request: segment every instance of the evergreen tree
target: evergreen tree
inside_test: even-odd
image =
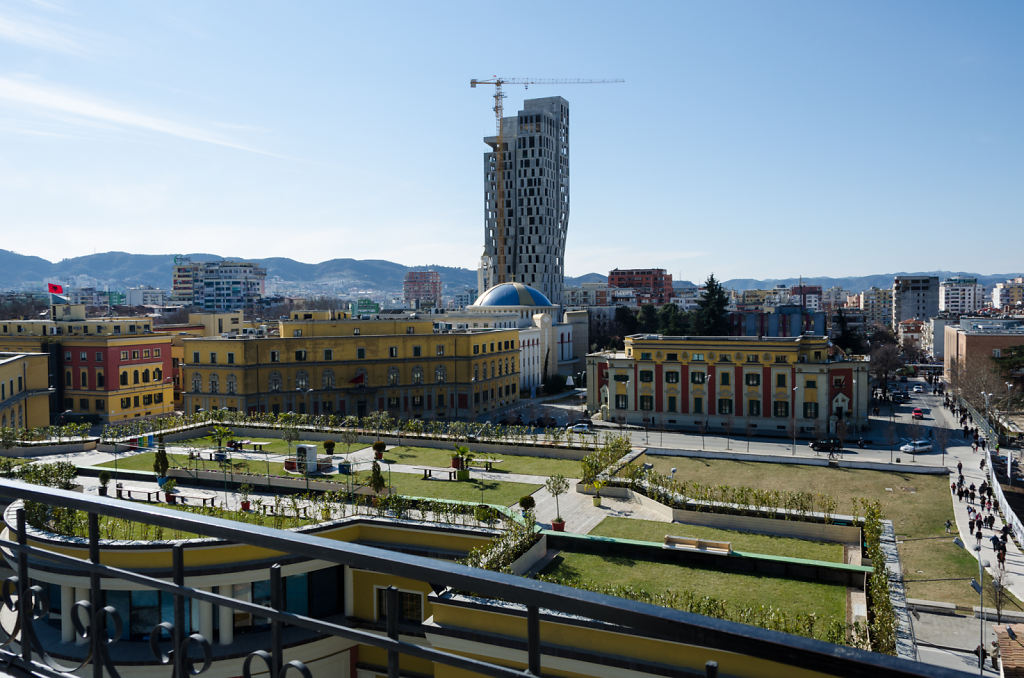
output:
[[[656,333],[659,331],[658,312],[654,305],[650,304],[645,304],[640,309],[638,316],[639,331],[646,333]]]
[[[638,324],[636,316],[632,310],[623,306],[618,306],[615,312],[615,324],[617,333],[619,337],[624,337],[636,333],[638,328]]]
[[[678,307],[670,303],[660,307],[658,314],[658,330],[660,334],[668,336],[684,336],[688,334],[690,324],[688,315],[679,311]]]
[[[728,314],[726,308],[729,302],[728,295],[712,273],[705,282],[705,290],[698,303],[698,307],[694,315],[694,334],[701,336],[727,336],[729,332]]]

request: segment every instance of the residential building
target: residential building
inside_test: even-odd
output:
[[[51,306],[51,319],[26,321],[16,320],[0,320],[0,351],[25,351],[50,354],[48,369],[52,379],[51,412],[99,422],[117,422],[135,418],[167,415],[173,411],[170,336],[153,334],[151,318],[145,317],[115,317],[87,318],[84,305],[59,304]]]
[[[48,355],[44,353],[18,353],[0,352],[0,428],[28,429],[46,426],[50,423],[48,364]]]
[[[799,285],[790,287],[790,303],[798,305],[812,311],[817,311],[822,309],[822,290],[821,286],[813,285]]]
[[[866,322],[871,326],[891,327],[893,314],[893,290],[871,287],[859,294],[859,308],[865,315]]]
[[[252,308],[258,305],[263,297],[266,274],[265,269],[253,263],[236,261],[193,262],[183,257],[175,257],[172,281],[172,300],[183,304],[195,306],[209,312],[218,312]]]
[[[473,303],[478,295],[477,290],[473,288],[467,288],[462,292],[456,293],[453,297],[448,307],[453,310],[460,310]]]
[[[277,336],[260,337],[247,335],[184,339],[183,398],[186,411],[225,409],[252,413],[285,412],[363,416],[379,409],[401,418],[473,418],[505,408],[518,400],[519,344],[517,329],[486,329],[434,334],[433,321],[400,317],[392,319],[339,318],[324,312],[301,312],[278,322]]]
[[[849,294],[846,290],[837,286],[833,286],[823,291],[821,297],[822,308],[828,313],[832,313],[837,309],[846,305]]]
[[[821,335],[826,333],[826,317],[823,311],[811,311],[793,303],[784,305],[763,307],[763,310],[739,311],[729,311],[730,335],[737,336],[792,337],[807,333]]]
[[[1019,312],[1024,309],[1024,277],[1018,277],[996,284],[992,292],[992,306],[999,310],[1008,311],[1015,311]]]
[[[674,293],[671,274],[667,273],[665,269],[614,269],[608,273],[608,286],[615,288],[630,288],[635,290],[638,305],[652,304],[658,306],[670,303]]]
[[[163,306],[167,301],[170,296],[166,290],[154,288],[149,286],[128,288],[125,297],[125,303],[129,306]]]
[[[1024,345],[1024,318],[995,318],[961,317],[958,324],[950,324],[945,327],[943,367],[945,379],[955,386],[973,371],[977,377],[983,371],[983,366],[991,366],[990,359],[1002,357],[1005,350]],[[992,391],[1002,391],[1002,383],[991,379],[991,385],[983,381],[982,385]],[[984,379],[988,375],[980,375]]]
[[[898,344],[904,351],[918,351],[922,350],[922,336],[924,329],[925,321],[914,319],[908,319],[900,322],[897,327],[897,336]]]
[[[566,100],[558,96],[526,100],[517,116],[502,118],[500,136],[490,136],[483,139],[491,149],[484,156],[485,200],[485,239],[478,284],[481,291],[501,283],[517,281],[541,291],[548,299],[561,300],[564,275],[564,253],[569,213],[569,106]]]
[[[921,339],[921,348],[925,355],[930,357],[935,360],[943,360],[945,352],[945,327],[952,322],[957,322],[945,316],[939,316],[930,319],[924,324]]]
[[[978,283],[977,278],[960,276],[947,279],[941,282],[939,289],[939,311],[956,315],[961,315],[974,313],[987,305],[987,301],[984,286]]]
[[[935,276],[895,276],[892,291],[892,316],[890,325],[895,332],[901,321],[914,318],[924,320],[938,315],[939,307],[939,279]]]
[[[441,306],[442,300],[442,283],[440,274],[436,271],[408,271],[405,275],[403,283],[404,300],[407,308],[432,308]]]
[[[870,389],[867,360],[859,358],[843,359],[824,336],[805,335],[787,338],[747,337],[676,337],[638,334],[625,338],[625,350],[594,353],[587,356],[587,409],[600,413],[604,421],[670,429],[722,431],[739,435],[821,436],[831,434],[850,434],[867,427]]]
[[[605,283],[591,282],[593,283],[583,283],[577,287],[566,287],[563,291],[562,306],[569,308],[584,308],[594,306],[605,306],[610,305],[614,289]]]

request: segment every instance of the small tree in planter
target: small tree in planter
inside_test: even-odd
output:
[[[559,532],[564,531],[565,526],[565,522],[560,515],[559,501],[558,497],[568,491],[569,487],[569,482],[562,474],[557,474],[548,478],[545,482],[545,487],[549,493],[553,496],[556,502],[556,516],[552,523],[552,529]]]
[[[378,496],[383,491],[386,486],[386,482],[381,471],[381,467],[375,460],[372,465],[369,485]]]
[[[373,443],[372,448],[374,452],[374,459],[379,460],[383,459],[383,455],[386,449],[386,442],[378,440]]]
[[[452,467],[457,469],[456,480],[469,480],[469,465],[475,457],[475,454],[465,445],[455,447],[455,453],[452,458]]]
[[[596,508],[601,506],[601,500],[600,491],[608,482],[604,479],[599,478],[594,480],[589,485],[594,488],[595,492],[593,499],[593,504]]]
[[[165,494],[165,501],[170,504],[175,504],[175,495],[173,494],[176,488],[176,480],[172,478],[167,480],[162,487]]]
[[[165,478],[169,467],[169,463],[166,451],[161,445],[154,454],[153,469],[160,483],[160,479]]]
[[[109,471],[104,470],[99,473],[99,481],[100,485],[99,490],[99,496],[107,496],[108,492],[108,485],[111,479],[111,475]]]
[[[525,495],[519,499],[518,504],[521,510],[525,519],[526,514],[534,508],[536,504],[535,499],[530,495]]]
[[[246,511],[250,511],[250,495],[253,489],[252,484],[245,483],[240,486],[239,490],[241,497],[241,510]]]
[[[326,456],[332,456],[336,446],[336,442],[332,440],[327,440],[322,443],[324,448]]]

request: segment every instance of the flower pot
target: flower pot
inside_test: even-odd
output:
[[[329,509],[322,509],[321,516],[322,514],[322,520],[327,521],[331,519],[331,513]]]
[[[243,500],[240,502],[241,508],[241,510],[245,511],[249,511],[250,509],[251,504],[249,500]]]
[[[98,492],[99,496],[107,496],[108,492],[108,488],[102,485],[98,487]]]
[[[458,469],[462,469],[461,457],[457,456],[451,456],[451,468]]]
[[[165,497],[166,503],[173,504],[177,503],[175,502],[176,498],[174,494],[170,493],[165,493]]]
[[[558,532],[564,532],[565,528],[565,520],[553,520],[551,524],[552,530]]]
[[[470,471],[467,469],[462,469],[460,468],[457,472],[456,476],[457,480],[462,481],[464,480],[467,481],[470,479]]]
[[[593,504],[596,508],[601,506],[601,498],[599,495],[595,495],[592,499],[593,500]]]
[[[382,460],[383,458],[383,451],[374,451],[374,458],[377,460]]]

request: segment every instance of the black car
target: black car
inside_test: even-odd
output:
[[[843,444],[841,440],[837,438],[829,438],[827,439],[823,439],[811,441],[809,445],[814,451],[839,451],[843,450]]]

